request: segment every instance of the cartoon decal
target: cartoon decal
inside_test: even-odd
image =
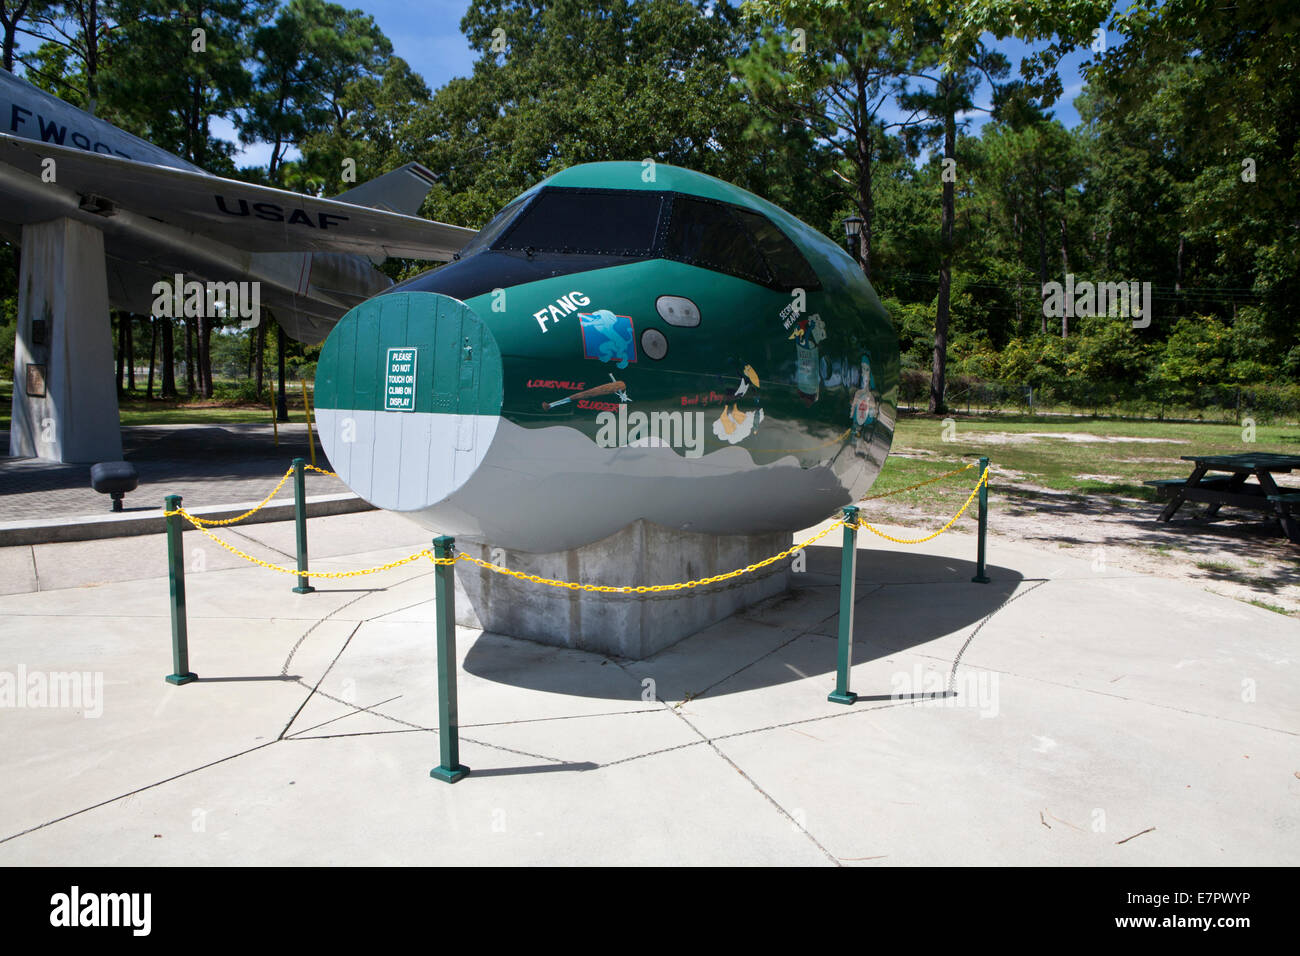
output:
[[[820,382],[820,367],[818,347],[826,335],[825,325],[819,314],[813,314],[797,321],[789,338],[796,341],[796,387],[801,398],[808,406],[819,398]]]
[[[730,444],[735,444],[749,437],[757,424],[763,420],[764,414],[761,408],[753,412],[746,413],[737,406],[725,406],[722,415],[713,423],[713,432],[717,438]]]
[[[760,399],[757,394],[751,396],[751,400],[756,407],[754,411],[746,412],[739,408],[740,400],[750,393],[752,387],[756,393],[761,386],[760,379],[751,365],[746,364],[743,368],[739,382],[733,393],[725,399],[736,404],[725,404],[722,413],[713,425],[714,435],[720,440],[730,444],[739,443],[751,435],[764,416]]]
[[[598,360],[603,362],[616,361],[618,368],[625,369],[630,362],[636,362],[635,330],[630,316],[616,315],[605,308],[588,313],[579,313],[585,358]]]
[[[804,344],[806,336],[811,335],[812,345],[817,346],[826,338],[825,324],[819,314],[814,314],[799,320],[794,325],[794,329],[788,339],[797,339],[800,344]]]
[[[762,387],[760,381],[752,366],[747,364],[743,368],[740,381],[736,389],[730,397],[736,399],[743,397],[748,391],[751,383],[756,388]]]
[[[860,438],[868,438],[868,428],[875,425],[879,411],[879,393],[871,367],[869,354],[864,352],[861,363],[861,385],[851,398],[850,419],[855,434]]]

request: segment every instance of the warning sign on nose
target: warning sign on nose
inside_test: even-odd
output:
[[[387,352],[387,365],[384,408],[390,411],[415,411],[416,357],[416,348],[390,348]]]

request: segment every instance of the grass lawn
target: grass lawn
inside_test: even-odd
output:
[[[1004,478],[1081,496],[1108,495],[1155,501],[1155,491],[1142,482],[1157,478],[1186,478],[1192,465],[1179,459],[1181,455],[1213,453],[1230,454],[1254,451],[1300,454],[1300,425],[1256,426],[1253,444],[1245,441],[1242,428],[1234,424],[1046,418],[1015,414],[951,416],[947,427],[943,418],[919,413],[903,413],[897,424],[891,453],[871,493],[889,492],[952,469],[985,454],[994,466],[993,480],[998,482],[997,468],[1013,472]],[[954,513],[969,493],[977,477],[973,469],[960,476],[898,495],[892,499],[937,515]],[[1082,434],[1103,440],[1077,441]]]
[[[271,424],[271,409],[266,406],[219,402],[214,400],[189,402],[166,402],[124,397],[120,401],[120,417],[122,425],[195,424],[229,424],[253,422]],[[289,402],[290,421],[302,421],[301,401],[297,409]]]
[[[269,406],[215,399],[175,400],[146,399],[139,388],[135,393],[118,397],[121,425],[266,423],[271,424],[271,411]],[[10,426],[12,382],[0,381],[0,428],[6,429]],[[301,394],[295,382],[294,387],[288,389],[286,395],[290,422],[303,422],[303,406]]]
[[[1179,455],[1263,451],[1300,454],[1300,425],[1262,425],[1255,428],[1254,443],[1245,442],[1242,427],[1233,424],[1029,416],[1019,413],[952,415],[946,419],[921,413],[903,412],[897,424],[891,453],[871,493],[890,492],[956,468],[985,454],[1003,474],[994,473],[994,481],[1009,479],[1079,496],[1108,495],[1155,501],[1154,490],[1141,483],[1149,478],[1185,478],[1191,467]],[[119,399],[122,425],[271,422],[268,406],[219,400],[149,401],[139,391]],[[977,477],[973,469],[951,479],[900,494],[891,499],[936,515],[951,515],[967,497]],[[11,383],[0,380],[0,428],[9,426]],[[287,390],[290,421],[303,421],[302,396],[297,387]],[[1065,438],[1082,435],[1106,440],[1082,441]]]

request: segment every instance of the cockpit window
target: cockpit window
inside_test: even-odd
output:
[[[651,257],[655,249],[663,198],[662,193],[633,190],[589,189],[550,187],[542,190],[533,203],[492,246],[498,250]]]
[[[674,194],[664,250],[665,257],[722,272],[774,288],[789,290],[794,288],[817,289],[821,286],[815,272],[792,241],[764,215],[731,204]]]
[[[534,197],[530,195],[516,199],[506,206],[459,251],[459,258],[464,258],[488,248],[492,243],[511,223],[517,213]]]
[[[782,291],[821,288],[815,271],[791,239],[765,215],[730,203],[672,192],[549,186],[509,204],[460,252],[461,259],[486,249],[550,256],[618,257],[623,260],[665,258],[727,274]]]
[[[820,283],[816,273],[792,241],[774,224],[763,215],[746,209],[736,208],[735,213],[748,228],[772,273],[776,285],[784,289],[802,288],[806,290],[820,288]]]
[[[665,257],[719,271],[766,285],[771,283],[771,276],[757,247],[729,205],[676,194],[673,200],[664,253]]]

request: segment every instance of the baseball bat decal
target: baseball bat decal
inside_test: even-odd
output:
[[[575,400],[603,395],[625,390],[627,386],[623,381],[613,381],[596,387],[577,392],[555,402],[542,404],[543,411]]]

